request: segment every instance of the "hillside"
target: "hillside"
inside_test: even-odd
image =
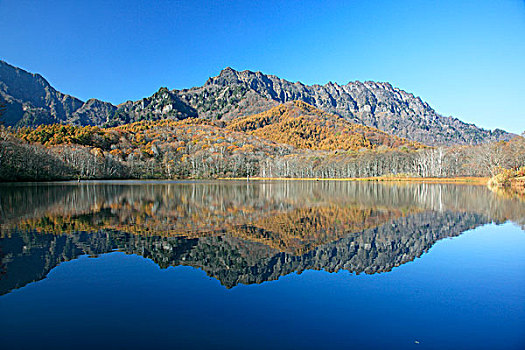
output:
[[[245,176],[257,171],[260,159],[270,159],[276,155],[288,155],[294,150],[291,146],[280,144],[245,133],[232,131],[216,125],[211,121],[193,118],[180,121],[174,120],[142,121],[111,128],[103,128],[90,126],[52,125],[42,125],[35,128],[24,127],[7,134],[7,141],[0,140],[0,179],[7,180],[47,179],[80,178],[176,178],[230,176]]]
[[[362,148],[374,149],[379,146],[394,148],[402,146],[413,148],[422,148],[421,144],[393,136],[374,128],[353,123],[335,115],[324,112],[301,101],[293,101],[273,108],[269,110],[255,115],[237,118],[230,123],[227,128],[235,131],[246,132],[259,137],[277,142],[291,145],[297,148],[319,150],[358,150]]]
[[[0,60],[0,102],[8,107],[2,121],[9,126],[33,126],[56,123],[82,125],[115,126],[145,120],[200,118],[227,122],[239,118],[266,111],[280,104],[298,100],[305,102],[321,110],[338,116],[350,122],[372,127],[395,136],[430,145],[474,144],[511,139],[514,135],[501,130],[486,130],[450,117],[443,117],[418,97],[385,83],[371,82],[350,82],[344,86],[332,83],[308,86],[298,82],[293,83],[272,75],[248,71],[239,72],[231,68],[224,69],[218,76],[209,78],[203,86],[180,90],[170,90],[163,88],[151,96],[137,101],[128,101],[117,106],[110,103],[92,99],[85,102],[57,91],[41,75],[29,73]]]
[[[221,122],[195,118],[180,120],[165,119],[154,121],[142,121],[110,128],[101,128],[96,126],[42,125],[35,128],[0,129],[0,181],[36,180],[140,178],[205,178],[232,177],[351,178],[404,174],[426,177],[489,176],[496,167],[514,168],[523,164],[525,153],[525,138],[517,137],[510,141],[465,147],[431,148],[386,134],[372,128],[353,124],[300,102],[282,105],[266,112],[232,121],[230,125]]]

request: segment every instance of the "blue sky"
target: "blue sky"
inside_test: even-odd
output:
[[[443,115],[451,115],[486,128],[501,128],[518,133],[525,131],[525,4],[524,0],[414,1],[201,1],[50,1],[0,0],[0,59],[29,71],[40,73],[57,89],[85,100],[92,97],[117,103],[149,96],[163,86],[180,89],[204,84],[208,77],[217,75],[223,67],[230,66],[238,70],[257,70],[293,81],[300,81],[307,84],[361,80],[387,81],[400,88],[420,96]]]

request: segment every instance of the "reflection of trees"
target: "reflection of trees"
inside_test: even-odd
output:
[[[290,182],[165,183],[127,184],[117,183],[101,185],[86,183],[22,185],[0,186],[0,246],[1,262],[7,272],[0,282],[4,292],[42,278],[57,264],[84,254],[101,254],[116,249],[150,258],[162,267],[181,264],[199,267],[229,287],[241,283],[257,283],[305,269],[345,270],[372,273],[386,271],[420,255],[439,239],[460,234],[465,230],[491,221],[502,222],[509,220],[523,224],[525,209],[519,199],[496,196],[485,187],[429,184],[329,182]]]
[[[499,196],[503,198],[513,200],[513,199],[517,199],[522,202],[525,202],[525,187],[520,187],[516,186],[512,187],[498,186],[490,186],[489,184],[488,188],[493,192]]]
[[[2,260],[1,258],[0,263],[0,280],[2,279],[7,272],[7,268],[5,263],[3,258]],[[0,257],[4,257],[4,254],[2,253],[2,249],[0,245]]]
[[[52,223],[59,219],[61,225],[75,224],[75,220],[95,229],[109,227],[117,229],[136,230],[159,234],[213,231],[230,226],[254,223],[258,220],[294,210],[327,207],[386,210],[390,211],[394,209],[406,213],[416,210],[448,210],[474,212],[487,215],[498,221],[512,220],[517,222],[525,216],[525,208],[517,199],[498,197],[482,186],[469,186],[437,184],[369,183],[343,182],[282,181],[272,182],[178,183],[150,183],[140,185],[131,183],[118,183],[99,185],[92,183],[79,183],[0,186],[0,225],[4,230],[19,225],[22,221],[33,222],[38,219]],[[71,231],[83,228],[72,226]]]

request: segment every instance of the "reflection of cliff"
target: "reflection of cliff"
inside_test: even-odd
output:
[[[457,236],[467,230],[486,223],[486,219],[479,215],[473,214],[463,214],[447,212],[438,214],[430,212],[426,212],[398,219],[381,226],[350,235],[337,241],[319,247],[301,256],[296,256],[285,253],[279,253],[250,267],[241,273],[236,271],[232,272],[230,268],[212,270],[202,267],[209,275],[217,278],[228,287],[234,286],[239,283],[249,284],[278,279],[281,276],[295,272],[301,272],[305,270],[324,270],[330,272],[336,272],[340,270],[346,270],[350,272],[371,274],[389,271],[395,267],[415,259],[430,249],[435,242],[443,238]],[[258,273],[248,273],[254,270]]]
[[[0,279],[0,295],[26,284],[44,278],[50,270],[62,262],[74,259],[83,254],[97,255],[117,249],[127,253],[140,255],[151,259],[163,268],[170,266],[187,265],[202,269],[210,276],[217,278],[227,287],[232,287],[240,283],[249,284],[273,280],[285,275],[309,269],[332,271],[345,270],[358,273],[373,273],[384,272],[418,257],[425,252],[439,239],[455,236],[466,230],[488,222],[487,218],[481,215],[449,212],[424,212],[395,219],[383,225],[349,234],[345,237],[319,246],[301,255],[282,252],[265,244],[245,240],[230,232],[223,232],[198,238],[145,236],[139,236],[117,231],[103,230],[92,233],[79,233],[63,235],[52,235],[40,234],[33,231],[15,232],[1,240],[2,260],[8,273]]]

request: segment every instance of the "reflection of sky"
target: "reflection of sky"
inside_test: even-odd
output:
[[[152,261],[133,255],[110,253],[94,259],[85,257],[62,264],[51,272],[47,279],[24,287],[0,298],[0,337],[6,348],[19,347],[21,341],[27,348],[57,343],[63,347],[93,348],[102,344],[106,347],[142,348],[148,346],[210,348],[391,348],[405,349],[417,345],[421,348],[456,348],[460,349],[503,348],[514,349],[524,346],[523,327],[525,320],[525,234],[513,224],[483,226],[455,238],[439,241],[423,256],[388,273],[355,276],[346,272],[330,274],[313,270],[291,275],[259,285],[241,286],[228,290],[199,270],[189,267],[160,269]]]

